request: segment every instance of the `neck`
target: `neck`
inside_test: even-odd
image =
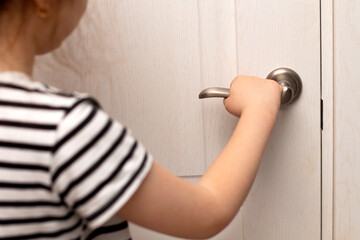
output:
[[[8,46],[4,50],[0,52],[0,72],[7,71],[17,71],[25,73],[30,76],[32,75],[33,65],[34,65],[35,53],[34,49],[27,43],[30,41],[24,41],[24,38],[19,37],[16,42],[10,43],[6,43],[0,42],[0,46]]]

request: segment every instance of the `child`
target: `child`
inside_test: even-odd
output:
[[[96,237],[100,228],[114,216],[124,219],[117,227],[121,230],[120,239],[129,239],[126,220],[150,229],[171,235],[186,238],[208,238],[218,233],[232,220],[244,201],[254,179],[267,142],[270,136],[280,105],[281,88],[278,83],[252,76],[237,76],[231,83],[229,97],[224,100],[225,108],[232,114],[240,118],[232,136],[223,150],[197,184],[191,184],[177,177],[156,163],[140,142],[135,139],[123,125],[109,116],[94,97],[81,93],[67,93],[31,78],[35,56],[55,50],[77,25],[86,8],[87,0],[0,0],[0,154],[0,239],[90,239]]]

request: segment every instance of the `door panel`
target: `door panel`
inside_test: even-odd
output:
[[[286,240],[291,239],[320,240],[320,201],[320,163],[320,10],[319,1],[281,0],[248,1],[244,0],[197,0],[153,0],[95,1],[89,2],[88,12],[79,27],[62,47],[54,53],[40,57],[34,76],[38,79],[62,88],[90,93],[97,97],[110,114],[131,128],[135,136],[143,142],[158,162],[179,176],[196,181],[224,147],[237,121],[224,110],[221,99],[198,100],[198,93],[204,88],[213,86],[228,87],[231,81],[237,74],[254,75],[265,78],[269,72],[278,67],[290,67],[299,74],[303,82],[303,90],[299,100],[281,110],[257,177],[245,204],[229,227],[214,239]],[[165,236],[133,227],[135,240],[171,239]]]

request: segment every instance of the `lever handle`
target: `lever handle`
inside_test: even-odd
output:
[[[200,99],[205,98],[220,97],[227,98],[229,95],[230,89],[226,88],[214,87],[210,88],[208,88],[202,91],[199,95],[199,97]]]
[[[288,68],[279,68],[274,70],[268,74],[267,79],[274,80],[279,83],[282,87],[282,91],[281,102],[282,105],[286,105],[292,103],[299,95],[301,91],[302,87],[302,83],[301,79],[298,74],[294,71]],[[200,99],[206,98],[217,97],[227,98],[229,95],[230,89],[217,87],[211,87],[213,88],[208,88],[202,91],[199,95]]]

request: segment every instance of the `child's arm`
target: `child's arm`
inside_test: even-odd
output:
[[[159,165],[154,163],[147,177],[134,195],[119,211],[119,215],[123,218],[150,229],[175,236],[187,238],[208,238],[218,233],[231,221],[241,206],[253,182],[265,148],[275,122],[280,104],[281,89],[276,82],[253,77],[239,76],[232,83],[229,98],[224,101],[225,106],[230,113],[241,117],[232,136],[224,149],[197,184],[191,184],[177,177]]]

